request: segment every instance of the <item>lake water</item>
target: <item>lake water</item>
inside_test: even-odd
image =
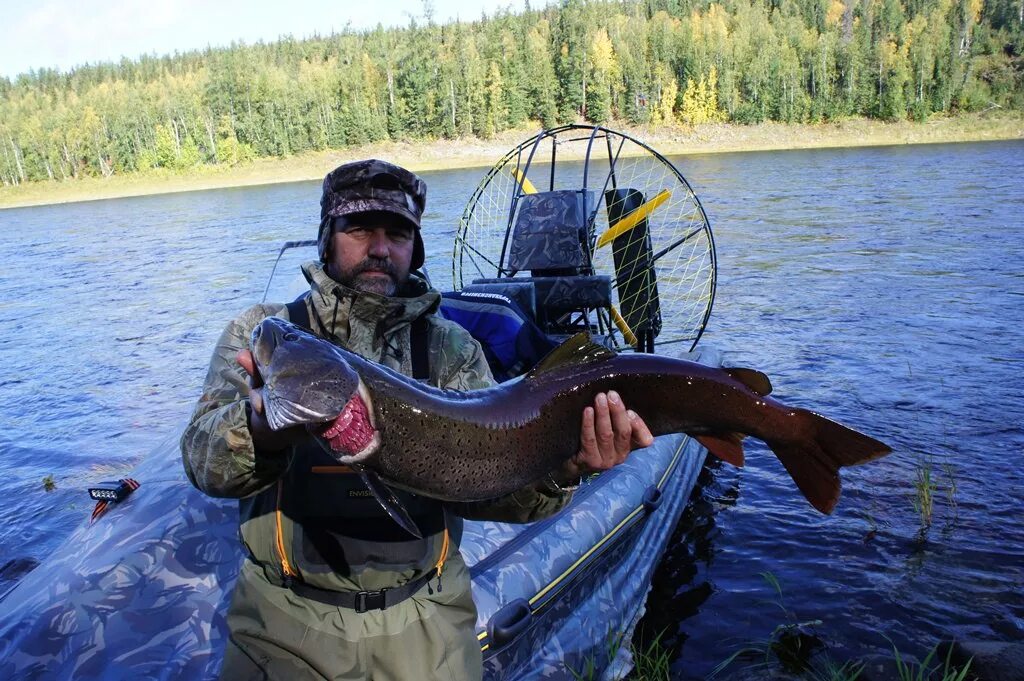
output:
[[[1024,451],[1024,391],[1018,383],[1024,356],[1024,142],[693,156],[674,159],[703,202],[715,232],[720,272],[715,308],[702,343],[723,349],[727,364],[756,367],[770,374],[780,399],[816,409],[889,442],[896,451],[878,463],[844,471],[844,496],[832,517],[813,513],[769,450],[750,441],[746,469],[711,465],[657,574],[642,626],[644,638],[663,632],[677,677],[698,679],[739,648],[765,640],[780,623],[820,621],[814,628],[837,660],[887,650],[891,641],[905,653],[921,656],[942,636],[1024,639],[1024,500],[1019,459]],[[0,211],[0,593],[54,549],[92,510],[84,491],[88,483],[122,476],[162,438],[179,430],[196,399],[214,341],[227,320],[259,297],[281,242],[316,236],[319,183],[307,182]],[[450,285],[451,243],[463,208],[483,169],[425,173],[431,191],[425,226],[429,265],[439,289]],[[934,518],[925,530],[913,504],[916,474],[928,467],[936,484]],[[780,597],[760,573],[773,575],[781,587]],[[42,480],[51,474],[57,488],[46,493]]]

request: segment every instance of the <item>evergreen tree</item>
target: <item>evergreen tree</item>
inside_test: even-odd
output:
[[[429,7],[406,27],[342,32],[334,35],[227,47],[83,66],[66,73],[44,68],[0,81],[0,181],[5,185],[107,176],[152,168],[183,170],[199,164],[239,164],[258,157],[287,155],[385,140],[494,135],[508,128],[579,120],[666,124],[729,120],[738,122],[830,120],[849,115],[925,120],[933,113],[1024,105],[1024,1],[1014,0],[565,0],[540,10],[502,11],[475,21],[436,25]]]

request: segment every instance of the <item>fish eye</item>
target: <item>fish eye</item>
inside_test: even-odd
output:
[[[283,340],[291,342],[299,340],[298,334],[291,332],[286,332],[283,336]]]

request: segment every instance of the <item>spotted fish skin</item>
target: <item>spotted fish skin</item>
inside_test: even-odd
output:
[[[385,483],[443,500],[474,501],[500,497],[542,478],[579,451],[581,414],[598,393],[616,390],[628,406],[642,416],[654,436],[682,432],[695,436],[720,458],[742,466],[741,436],[750,435],[768,443],[807,498],[821,512],[831,512],[839,496],[838,468],[878,458],[890,450],[885,444],[805,410],[789,407],[767,396],[771,388],[766,376],[748,369],[724,370],[665,356],[635,353],[617,354],[593,343],[583,333],[563,343],[527,375],[491,388],[468,392],[435,389],[342,349],[327,359],[343,358],[360,378],[360,387],[343,395],[346,402],[358,393],[368,396],[373,423],[379,437],[379,446],[355,456],[349,452],[336,452],[340,463],[357,464],[376,471]],[[273,317],[261,325],[287,326],[303,345],[327,343]],[[287,396],[290,401],[326,399],[309,394]],[[311,383],[319,370],[306,361]],[[311,347],[309,356],[328,357]],[[278,360],[271,354],[270,367]],[[337,371],[326,365],[321,371]]]

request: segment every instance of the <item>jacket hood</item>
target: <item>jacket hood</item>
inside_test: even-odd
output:
[[[441,301],[440,293],[430,287],[422,277],[411,273],[408,280],[396,296],[390,297],[355,290],[332,279],[320,262],[310,262],[302,265],[302,272],[309,283],[311,291],[310,300],[317,319],[311,320],[316,330],[327,334],[351,349],[362,348],[378,350],[386,337],[422,316],[436,311]]]

